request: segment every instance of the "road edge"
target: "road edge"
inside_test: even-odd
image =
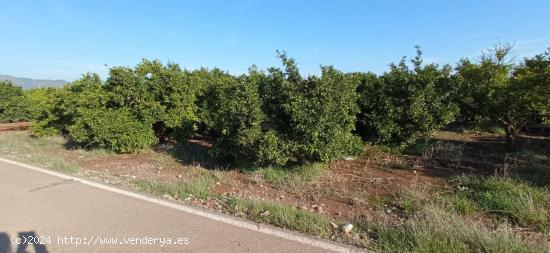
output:
[[[337,252],[372,252],[351,246],[341,245],[320,239],[312,238],[297,233],[292,231],[283,231],[283,229],[269,226],[270,225],[258,224],[241,220],[225,215],[218,214],[186,205],[182,203],[176,203],[140,193],[122,189],[113,186],[107,185],[70,175],[46,169],[5,158],[0,157],[0,161],[42,173],[61,178],[76,181],[86,185],[126,196],[181,211],[231,225],[266,234],[312,246],[322,249]]]

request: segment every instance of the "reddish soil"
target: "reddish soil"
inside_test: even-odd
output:
[[[373,204],[376,198],[388,198],[413,186],[442,187],[444,183],[444,178],[436,177],[428,170],[420,166],[414,165],[418,158],[397,156],[375,151],[367,157],[348,161],[338,161],[331,164],[322,174],[319,178],[295,189],[274,185],[264,179],[261,173],[248,173],[235,170],[222,171],[223,177],[220,183],[216,184],[214,191],[222,195],[246,197],[286,203],[311,212],[322,213],[337,219],[352,221],[382,215],[397,221],[401,219],[394,207],[390,206],[380,207]],[[154,179],[159,181],[170,182],[181,180],[188,180],[200,175],[200,169],[184,162],[159,162],[158,155],[169,156],[168,154],[160,154],[154,151],[145,151],[138,154],[110,155],[95,157],[85,157],[76,152],[65,157],[86,169],[92,171],[94,175],[101,174],[130,181]],[[407,169],[398,169],[388,168],[393,160],[405,165]]]
[[[1,123],[0,126],[0,131],[21,130],[25,130],[29,128],[31,123],[29,122],[18,122],[16,123]]]

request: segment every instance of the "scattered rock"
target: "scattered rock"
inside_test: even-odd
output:
[[[359,206],[361,204],[361,200],[359,198],[355,197],[351,199],[350,198],[349,204],[354,207]]]
[[[268,211],[261,212],[260,215],[261,216],[263,217],[271,215],[269,214],[271,213],[267,210]]]
[[[353,229],[353,224],[343,224],[341,228],[342,232],[347,233],[345,234],[350,234]]]
[[[181,178],[184,177],[180,174],[181,175],[177,175],[177,178]]]
[[[389,208],[388,210],[387,208],[386,213],[390,214],[392,212]]]
[[[332,222],[330,222],[330,225],[335,229],[339,228],[338,227],[338,225],[336,223]]]
[[[346,162],[347,161],[351,161],[356,159],[353,157],[345,157]]]

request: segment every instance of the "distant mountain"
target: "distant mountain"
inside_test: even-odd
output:
[[[15,77],[7,75],[0,75],[0,80],[8,80],[19,86],[23,87],[23,89],[29,89],[33,88],[44,87],[61,86],[67,83],[67,81],[63,80],[34,79],[28,78]]]

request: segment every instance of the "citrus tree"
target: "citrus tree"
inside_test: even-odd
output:
[[[22,88],[13,84],[12,82],[0,80],[0,123],[17,122],[29,120],[28,110],[23,90]]]
[[[362,81],[358,89],[359,95],[358,103],[361,109],[358,115],[358,132],[365,140],[384,145],[402,147],[412,143],[419,138],[428,136],[454,120],[457,109],[451,98],[451,93],[449,89],[450,71],[448,66],[440,67],[435,64],[422,65],[422,52],[417,47],[417,56],[411,60],[412,68],[408,66],[404,57],[399,64],[391,64],[389,71],[378,77],[370,72],[365,74],[359,73],[353,74]]]

